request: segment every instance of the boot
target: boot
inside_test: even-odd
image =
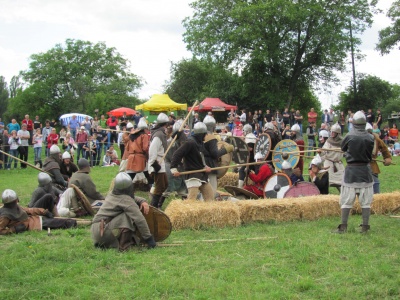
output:
[[[361,233],[367,233],[370,229],[370,225],[366,225],[360,224],[361,229],[360,232]]]
[[[159,195],[157,195],[153,194],[152,197],[151,203],[150,205],[157,208],[158,206],[159,200],[161,196]]]
[[[120,232],[118,238],[117,237],[119,244],[119,251],[123,252],[128,250],[136,244],[132,236],[132,231],[127,228],[120,228]]]
[[[162,210],[162,207],[164,202],[166,198],[167,197],[161,196],[159,199],[157,208],[161,210]]]
[[[75,210],[74,212],[77,218],[87,215],[87,212],[86,211],[82,209],[77,209],[79,210]]]
[[[340,224],[337,228],[337,230],[334,230],[332,233],[342,234],[346,232],[347,232],[347,224]]]
[[[238,183],[238,188],[243,188],[244,182],[243,180],[239,180]]]

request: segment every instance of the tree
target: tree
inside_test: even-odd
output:
[[[400,41],[400,0],[398,0],[393,2],[386,15],[392,20],[392,25],[385,28],[379,31],[379,42],[376,46],[377,50],[381,52],[381,54],[388,54]]]
[[[18,76],[14,76],[11,78],[9,90],[10,92],[10,98],[15,98],[18,92],[18,91],[22,91],[22,84],[20,81],[20,75],[16,75]]]
[[[234,67],[238,70],[254,70],[259,73],[251,73],[254,78],[259,77],[264,78],[264,85],[278,98],[285,101],[288,108],[306,84],[306,89],[319,81],[332,81],[336,78],[332,72],[344,70],[346,65],[346,57],[350,49],[349,26],[351,20],[353,32],[360,34],[372,23],[372,14],[370,10],[375,3],[369,4],[367,0],[328,1],[312,0],[259,0],[253,1],[231,0],[196,0],[191,5],[194,11],[194,16],[185,19],[183,23],[185,28],[184,39],[188,47],[196,56],[209,58],[226,66]],[[359,38],[353,38],[353,43],[356,47],[361,43]]]
[[[346,91],[341,93],[339,97],[339,105],[335,108],[342,111],[346,111],[349,109],[356,111],[362,109],[365,111],[370,108],[374,110],[384,108],[387,104],[395,95],[394,91],[394,87],[390,83],[375,76],[361,73],[357,75],[357,95],[355,98],[353,92],[352,85],[347,88]]]
[[[0,76],[0,116],[1,118],[4,114],[6,110],[8,102],[9,95],[7,86],[7,82],[6,82],[4,77],[2,76]]]
[[[20,108],[33,114],[40,113],[41,117],[53,118],[64,113],[77,112],[92,114],[95,108],[100,108],[104,111],[120,106],[133,106],[137,100],[135,92],[141,85],[141,80],[129,71],[129,62],[118,53],[115,48],[109,48],[102,42],[96,44],[86,41],[67,39],[64,45],[59,44],[45,53],[32,54],[29,69],[21,73],[22,78],[28,83],[28,87],[20,93],[13,99],[11,108],[14,114],[21,113]],[[103,107],[93,107],[93,99],[97,99],[96,105],[101,103]]]

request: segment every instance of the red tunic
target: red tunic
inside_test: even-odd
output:
[[[256,174],[250,173],[249,174],[250,179],[254,182],[254,185],[247,185],[243,188],[257,195],[262,197],[263,195],[263,190],[266,180],[273,175],[273,173],[271,169],[268,165],[269,164],[265,164],[260,167],[260,171]]]

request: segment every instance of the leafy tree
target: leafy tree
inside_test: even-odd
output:
[[[14,98],[10,109],[16,114],[21,113],[21,109],[32,114],[40,113],[42,118],[53,118],[64,113],[77,112],[92,114],[95,108],[100,108],[105,111],[122,105],[132,107],[138,101],[135,92],[141,85],[141,80],[129,71],[129,62],[118,53],[115,48],[108,48],[102,41],[96,44],[86,41],[67,39],[64,45],[59,44],[45,53],[32,54],[29,69],[21,73],[22,78],[28,83],[28,87]],[[100,107],[94,107],[94,104],[101,105]]]
[[[395,95],[394,91],[394,87],[390,83],[375,76],[360,73],[357,77],[357,94],[355,98],[353,93],[352,85],[347,88],[345,92],[342,92],[339,96],[339,103],[336,109],[345,111],[345,112],[349,109],[356,111],[362,109],[365,111],[370,108],[374,110],[378,109],[383,109],[387,104]]]
[[[392,20],[392,25],[385,28],[379,31],[379,42],[376,47],[378,51],[380,51],[382,55],[384,54],[388,54],[395,46],[399,44],[400,40],[400,0],[398,0],[393,2],[386,15]]]
[[[9,90],[10,92],[10,98],[15,98],[17,94],[18,91],[22,90],[22,83],[20,81],[20,75],[16,75],[18,76],[14,76],[11,78]]]
[[[0,116],[1,118],[4,114],[6,110],[8,102],[9,95],[7,86],[7,82],[6,82],[4,77],[2,76],[0,76]]]
[[[252,1],[232,0],[228,1],[214,0],[196,0],[191,5],[194,11],[194,15],[182,21],[185,27],[184,40],[189,48],[196,56],[208,58],[225,66],[233,67],[244,72],[247,78],[262,79],[256,81],[259,102],[268,89],[270,94],[284,102],[289,107],[296,98],[316,82],[323,81],[332,81],[336,78],[333,73],[336,70],[343,71],[346,65],[346,57],[350,49],[351,43],[348,33],[351,21],[353,33],[360,34],[372,23],[371,7],[376,3],[369,4],[367,0],[330,1],[310,0],[260,0]],[[254,90],[253,80],[246,80],[247,90]],[[353,43],[356,48],[360,43],[360,38],[353,38]]]

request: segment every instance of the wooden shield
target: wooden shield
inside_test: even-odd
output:
[[[284,198],[294,197],[294,198],[298,197],[309,196],[318,195],[321,193],[320,192],[316,185],[312,183],[302,181],[304,182],[298,182],[294,185],[285,193]]]
[[[71,187],[74,189],[78,202],[82,207],[89,215],[94,216],[95,214],[95,212],[90,203],[85,195],[76,185],[72,184],[70,184],[70,188]]]
[[[260,134],[256,143],[254,153],[260,153],[263,155],[264,159],[267,159],[268,156],[271,148],[271,139],[269,135],[270,134],[264,133],[262,134]]]
[[[232,158],[232,153],[228,153],[218,158],[218,167],[228,166],[231,164]],[[227,168],[225,169],[217,170],[217,177],[218,179],[224,176],[227,172],[229,168]],[[219,141],[217,144],[219,150],[220,149],[222,148],[224,144],[229,144],[223,141]]]
[[[284,152],[298,152],[296,153],[288,154],[289,156],[287,160],[292,166],[292,168],[295,168],[298,163],[300,158],[299,155],[299,148],[295,142],[291,140],[287,139],[280,141],[276,146],[273,153],[273,159],[272,157],[274,168],[275,166],[275,170],[281,171],[282,162],[285,160],[281,157]]]
[[[259,199],[259,197],[255,194],[251,192],[241,188],[234,186],[226,186],[224,187],[227,192],[240,199],[240,198],[249,199]]]
[[[250,154],[249,153],[248,148],[245,142],[242,138],[238,137],[227,137],[225,141],[230,144],[234,146],[234,150],[232,153],[232,157],[233,161],[237,164],[241,164],[246,163],[248,158]]]
[[[284,198],[285,193],[287,192],[292,185],[290,179],[286,174],[282,173],[278,173],[273,175],[272,175],[265,184],[264,187],[264,197],[267,198]]]
[[[148,214],[143,214],[149,227],[150,231],[154,238],[156,242],[160,242],[165,240],[170,234],[172,230],[172,225],[168,216],[162,211],[152,206],[149,206],[149,210]],[[135,198],[137,198],[136,195]]]

